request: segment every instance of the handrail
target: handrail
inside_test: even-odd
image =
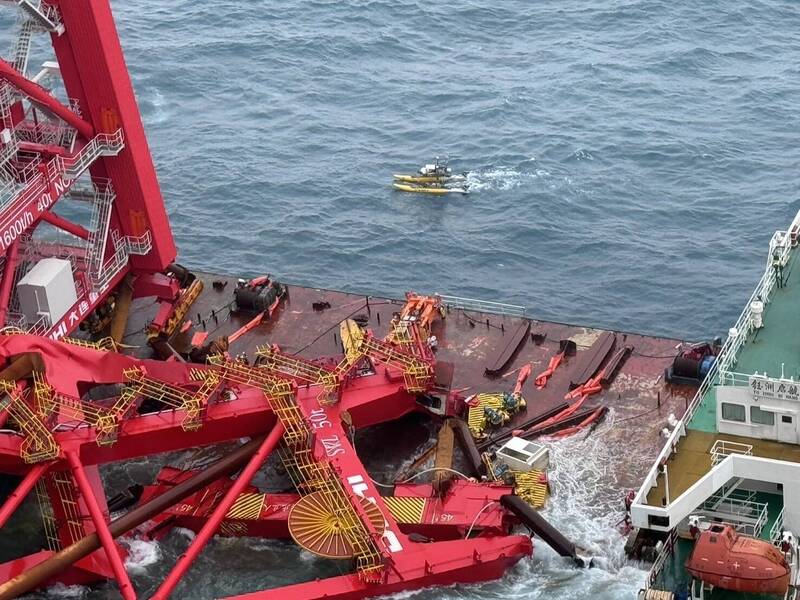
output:
[[[74,156],[66,158],[59,156],[45,164],[46,175],[40,171],[28,181],[26,186],[18,193],[14,199],[0,210],[0,229],[5,229],[28,210],[32,202],[48,189],[49,182],[55,181],[59,178],[74,180],[99,156],[118,154],[124,146],[122,129],[118,129],[114,134],[101,133],[96,136]],[[43,211],[38,209],[37,214]]]
[[[443,304],[451,308],[465,310],[475,310],[473,311],[513,316],[524,317],[526,312],[526,307],[518,305],[467,298],[437,294],[441,299]]]
[[[708,499],[694,514],[704,515],[728,524],[750,536],[758,537],[767,521],[768,504],[745,499],[727,498],[722,503],[715,507],[708,505]]]
[[[775,521],[770,529],[770,540],[775,543],[780,541],[780,536],[783,531],[783,527],[784,515],[785,507],[782,507]]]
[[[96,186],[96,192],[90,227],[90,234],[87,243],[89,272],[91,277],[98,277],[101,272],[106,249],[107,234],[111,215],[111,205],[116,197],[111,184],[107,183],[101,188]]]
[[[152,237],[149,230],[140,236],[136,237],[132,237],[128,236],[120,239],[112,256],[103,264],[102,268],[97,276],[92,278],[92,286],[95,292],[102,291],[127,263],[130,255],[145,255],[152,249]]]
[[[667,537],[661,550],[657,556],[650,570],[645,584],[647,589],[654,585],[668,557],[673,554],[674,546],[677,540],[677,528],[674,528]]]
[[[66,178],[73,179],[77,178],[95,160],[101,156],[113,156],[119,153],[124,146],[122,129],[118,129],[115,133],[111,134],[104,133],[100,133],[94,136],[90,142],[71,160],[67,161],[61,157],[57,157],[55,161],[61,161],[62,169],[58,169],[63,173]]]
[[[710,453],[712,456],[712,465],[716,465],[729,455],[733,454],[752,455],[753,446],[751,445],[723,440],[716,440],[711,448]]]
[[[757,286],[735,324],[736,336],[728,336],[714,363],[689,404],[683,416],[676,425],[642,483],[634,499],[634,504],[644,505],[649,491],[657,482],[659,466],[667,460],[677,447],[679,439],[685,434],[686,428],[703,398],[714,384],[718,377],[722,379],[726,376],[730,367],[734,364],[737,353],[749,333],[752,322],[750,311],[751,303],[759,296],[762,302],[768,302],[770,293],[775,285],[775,270],[768,264]],[[780,234],[784,242],[781,248],[781,261],[787,261],[791,250],[791,234],[800,230],[800,211],[798,211],[786,232],[777,231],[771,239],[771,245]]]

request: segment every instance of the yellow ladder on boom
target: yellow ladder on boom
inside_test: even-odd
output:
[[[317,492],[330,515],[336,515],[341,532],[353,549],[359,575],[366,581],[374,581],[383,569],[383,557],[345,491],[338,475],[328,461],[315,459],[313,452],[313,433],[296,402],[295,391],[291,383],[269,374],[266,369],[250,366],[238,361],[229,361],[221,356],[209,357],[209,362],[220,367],[224,379],[252,385],[260,385],[267,401],[284,428],[285,432],[278,453],[296,489],[303,496]]]
[[[273,372],[280,376],[290,376],[313,385],[320,385],[321,389],[317,399],[321,405],[331,405],[337,402],[340,379],[336,372],[317,365],[311,362],[284,354],[268,346],[258,347],[255,354],[259,357],[259,367]]]
[[[180,427],[185,431],[193,431],[199,429],[202,424],[201,418],[208,401],[219,383],[219,377],[216,373],[208,372],[197,392],[191,392],[177,386],[148,377],[143,371],[137,368],[131,368],[123,372],[130,385],[134,389],[137,396],[143,396],[163,403],[172,408],[186,411]]]
[[[38,413],[32,409],[26,401],[26,397],[17,390],[16,382],[5,380],[0,380],[0,392],[5,393],[5,398],[0,399],[0,411],[7,409],[14,422],[18,425],[24,436],[20,449],[20,455],[24,462],[31,464],[54,459],[60,455],[60,449],[52,434],[48,429]]]

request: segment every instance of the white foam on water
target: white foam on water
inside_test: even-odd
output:
[[[170,116],[166,104],[164,96],[160,90],[156,89],[151,99],[153,110],[151,118],[152,122],[159,124],[166,122]]]
[[[302,548],[299,555],[301,560],[305,562],[314,562],[320,559],[318,556]]]
[[[512,168],[503,166],[500,166],[480,171],[469,171],[466,176],[466,181],[471,191],[490,190],[506,191],[520,186],[537,178],[549,176],[549,172],[543,169],[538,169],[532,172],[522,172]]]
[[[625,538],[616,526],[623,516],[623,490],[617,482],[612,445],[619,428],[614,429],[614,413],[611,409],[604,420],[593,432],[586,429],[568,438],[543,440],[551,450],[551,464],[549,475],[552,487],[552,496],[542,514],[551,524],[582,549],[581,554],[593,558],[592,568],[577,568],[571,559],[561,557],[540,539],[534,537],[534,556],[520,562],[499,581],[475,585],[432,589],[396,594],[392,598],[413,598],[419,594],[420,600],[507,599],[534,600],[586,600],[634,600],[648,573],[638,563],[628,560],[624,554]],[[640,460],[635,455],[630,460]]]
[[[196,536],[195,532],[187,528],[179,527],[174,527],[173,531],[189,540],[190,542],[193,541]]]
[[[634,598],[648,573],[637,564],[628,560],[624,553],[625,538],[617,526],[624,515],[623,495],[625,491],[617,484],[615,456],[610,447],[611,435],[614,428],[614,414],[612,409],[601,425],[593,431],[585,430],[567,438],[550,442],[551,466],[549,473],[553,493],[542,515],[593,559],[593,568],[577,570],[540,541],[535,544],[535,558],[532,562],[532,569],[540,560],[545,582],[564,577],[572,580],[559,593],[559,598],[582,598],[589,597],[613,599]],[[532,595],[524,597],[537,598],[541,596]],[[598,590],[607,590],[596,596]]]
[[[120,541],[128,548],[128,555],[125,561],[126,568],[133,573],[139,573],[143,572],[150,566],[157,563],[161,558],[161,549],[157,541],[152,541],[141,539],[129,538],[125,538]]]
[[[68,586],[62,583],[57,583],[47,589],[48,595],[59,598],[67,598],[72,599],[85,597],[88,593],[89,589],[87,587],[79,585],[74,585]]]

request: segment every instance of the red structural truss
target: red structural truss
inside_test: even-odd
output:
[[[115,580],[123,599],[138,597],[124,566],[125,550],[115,539],[132,532],[156,536],[177,523],[194,528],[199,534],[152,597],[165,600],[215,534],[290,538],[312,552],[351,559],[349,574],[251,594],[247,598],[363,598],[423,587],[490,580],[533,550],[530,537],[511,533],[517,519],[498,502],[513,490],[501,485],[458,481],[445,488],[401,483],[391,496],[381,496],[350,442],[352,431],[437,405],[437,416],[453,414],[454,398],[436,389],[429,327],[440,310],[438,298],[410,295],[407,308],[397,316],[385,341],[353,331],[343,359],[318,362],[284,354],[277,346],[259,348],[254,366],[217,353],[205,364],[135,359],[94,343],[68,337],[101,303],[106,306],[123,278],[135,285],[129,297],[155,296],[164,303],[152,327],[161,334],[179,324],[200,287],[193,284],[180,293],[175,278],[164,273],[177,253],[108,0],[17,0],[19,31],[12,58],[0,61],[0,425],[0,473],[20,476],[19,485],[0,508],[1,528],[28,495],[36,494],[49,548],[0,565],[0,600],[57,582],[68,584]],[[252,439],[199,474],[167,470],[133,510],[112,522],[98,467],[106,463],[234,441]],[[63,271],[68,263],[75,302],[57,315],[25,304],[19,281],[45,259]],[[269,457],[280,459],[296,490],[275,498],[252,487],[251,480]],[[35,34],[49,35],[57,61],[29,70],[30,41]],[[82,204],[91,219],[82,224],[54,211],[70,202]],[[430,394],[445,394],[432,404]],[[181,507],[196,506],[190,516]]]
[[[18,36],[12,59],[0,61],[0,326],[9,324],[56,338],[68,334],[105,299],[127,273],[153,273],[163,271],[175,258],[176,250],[130,80],[107,0],[22,0],[13,4],[20,13]],[[54,257],[71,261],[77,300],[63,315],[37,314],[19,303],[14,286],[41,259]],[[29,53],[34,35],[50,36],[57,62],[49,62],[29,77]],[[72,202],[90,207],[91,223],[73,223],[55,212],[62,204]],[[57,236],[39,229],[44,222],[62,233]]]
[[[292,375],[286,372],[295,362],[275,348],[261,350],[261,364],[250,365],[222,356],[211,357],[209,365],[137,359],[99,348],[9,331],[0,337],[0,358],[17,379],[0,379],[4,398],[1,406],[15,427],[0,433],[0,471],[23,475],[19,488],[0,509],[0,518],[5,519],[35,486],[52,541],[51,549],[0,566],[0,596],[23,573],[90,534],[97,534],[102,548],[59,574],[59,581],[72,582],[113,577],[125,598],[136,597],[122,564],[123,549],[113,543],[104,491],[96,472],[98,464],[263,435],[263,443],[234,481],[224,478],[152,519],[137,532],[157,536],[170,526],[184,523],[199,534],[153,597],[167,598],[213,534],[292,538],[312,551],[320,551],[292,529],[292,511],[299,506],[315,506],[303,523],[316,519],[324,530],[332,521],[354,564],[350,575],[256,593],[258,598],[317,598],[322,588],[330,598],[358,598],[427,586],[492,579],[533,550],[529,537],[510,534],[516,518],[499,505],[499,498],[513,491],[504,485],[459,481],[440,493],[427,484],[399,484],[391,497],[382,497],[351,445],[349,430],[390,420],[423,409],[416,396],[434,388],[433,361],[419,340],[414,351],[400,343],[365,337],[350,353],[359,366],[356,374],[347,368],[313,370],[313,362],[299,361]],[[251,487],[249,482],[273,451],[277,451],[298,492],[275,498],[280,510],[249,512],[241,519],[243,505],[269,506],[268,496]],[[141,500],[145,503],[192,475],[169,469]],[[420,340],[416,324],[406,325],[408,339]],[[332,382],[328,375],[348,372]],[[191,516],[181,513],[195,503]]]

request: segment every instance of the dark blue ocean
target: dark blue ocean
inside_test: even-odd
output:
[[[786,226],[800,206],[800,3],[791,1],[561,0],[556,2],[371,0],[197,1],[116,0],[113,5],[183,263],[197,269],[236,273],[270,273],[290,282],[396,297],[409,289],[523,304],[534,317],[693,339],[724,333],[735,319],[763,270],[771,231]],[[543,546],[500,583],[420,593],[417,598],[634,599],[646,572],[622,558],[622,540],[614,531],[619,495],[603,495],[603,454],[584,447],[594,442],[562,441],[555,447],[557,499],[549,516],[601,557],[599,569],[575,572]],[[180,597],[207,598],[282,581],[280,570],[331,570],[308,557],[271,542],[220,540],[212,544]],[[454,170],[469,172],[470,196],[433,197],[393,192],[391,172],[409,171],[438,154],[449,154]],[[186,543],[178,534],[166,544],[138,546],[137,584],[146,590],[168,567],[151,563],[158,554],[169,563]]]
[[[232,272],[271,272],[289,281],[348,290],[397,295],[411,289],[523,304],[536,317],[692,338],[728,331],[764,266],[771,231],[786,226],[799,207],[800,3],[773,1],[710,2],[586,0],[543,3],[520,1],[254,1],[160,2],[114,2],[127,55],[182,258],[191,267]],[[408,171],[437,154],[447,153],[455,169],[471,172],[472,196],[427,197],[391,191],[391,172]]]

